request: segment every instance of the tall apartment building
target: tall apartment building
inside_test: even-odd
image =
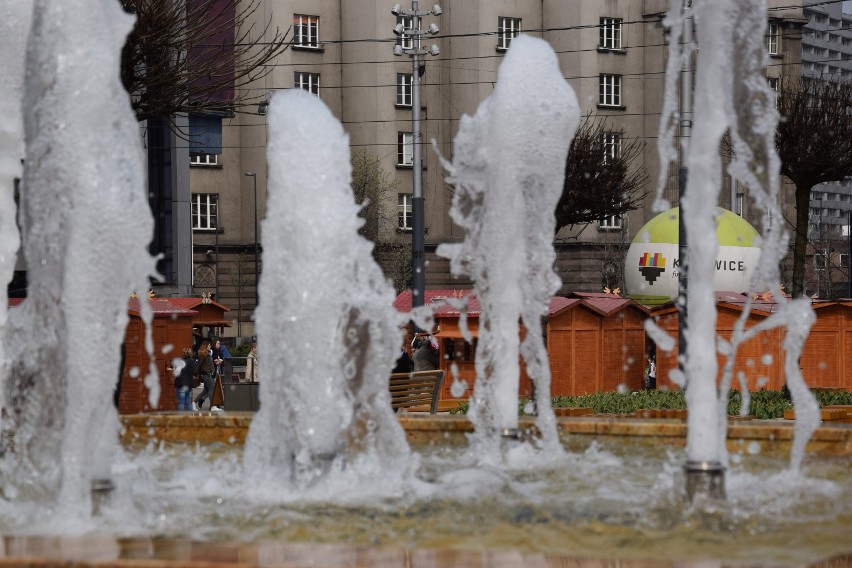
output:
[[[423,40],[440,46],[440,56],[421,58],[421,135],[412,134],[412,59],[393,56],[397,18],[389,13],[393,2],[381,0],[267,0],[255,16],[259,25],[268,20],[281,29],[291,28],[292,47],[275,62],[272,72],[252,88],[264,100],[285,89],[303,88],[317,95],[343,123],[353,150],[365,150],[377,158],[399,183],[395,195],[386,195],[387,209],[396,212],[383,226],[382,241],[408,244],[411,240],[412,144],[422,144],[427,265],[426,288],[464,287],[469,283],[452,279],[447,261],[434,255],[437,244],[462,240],[463,232],[449,217],[452,193],[432,144],[443,156],[452,157],[453,142],[462,115],[473,115],[479,105],[493,90],[504,55],[519,32],[548,40],[558,56],[562,72],[577,94],[583,112],[605,116],[612,129],[614,147],[621,137],[644,140],[643,162],[649,174],[649,192],[656,186],[658,154],[656,146],[667,56],[666,31],[662,22],[671,2],[665,0],[443,0],[441,16],[425,16],[423,26],[436,23],[440,34]],[[265,218],[267,121],[261,105],[240,109],[234,118],[223,120],[221,155],[193,154],[190,180],[193,204],[195,290],[216,295],[218,299],[244,313],[241,335],[253,334],[248,314],[254,306],[256,268],[254,261],[255,216]],[[555,238],[562,291],[601,291],[604,272],[612,269],[639,228],[655,214],[649,205],[623,218],[609,218],[583,227],[564,228]],[[769,14],[778,36],[768,74],[775,79],[792,68],[798,74],[801,9],[787,1],[771,0]],[[720,206],[736,209],[744,196],[725,188]],[[672,173],[666,186],[667,198],[677,203],[677,174]],[[429,10],[431,3],[421,2],[420,10]],[[749,215],[742,203],[737,211]]]
[[[808,267],[808,280],[812,289],[817,290],[824,296],[835,295],[841,291],[836,288],[842,281],[842,288],[845,293],[850,263],[849,232],[852,222],[852,177],[844,180],[819,184],[813,188],[810,204],[810,239],[813,244],[810,252],[813,256]],[[820,2],[816,0],[805,0],[804,13],[807,23],[802,31],[802,74],[807,77],[852,83],[852,2]]]

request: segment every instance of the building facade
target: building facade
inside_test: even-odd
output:
[[[394,46],[404,41],[391,32],[397,23],[408,24],[390,13],[392,3],[378,0],[267,0],[254,16],[258,26],[271,22],[273,28],[290,29],[291,47],[275,62],[273,71],[251,89],[260,104],[284,89],[303,88],[317,95],[343,123],[353,150],[363,150],[376,157],[397,182],[396,189],[386,195],[380,242],[410,243],[413,144],[421,144],[427,263],[426,288],[466,287],[470,283],[452,278],[447,261],[435,255],[437,244],[462,240],[463,232],[449,217],[453,188],[446,183],[438,155],[452,157],[453,141],[462,115],[472,115],[494,88],[503,57],[517,33],[527,33],[547,40],[557,54],[563,74],[577,94],[583,112],[605,117],[617,141],[638,138],[645,142],[642,161],[649,175],[648,191],[652,196],[658,177],[657,137],[664,89],[667,33],[662,21],[671,3],[667,0],[444,0],[440,15],[423,16],[423,29],[434,23],[441,31],[422,42],[439,46],[440,55],[422,57],[420,69],[413,69],[411,57],[394,57]],[[257,220],[265,218],[267,125],[263,104],[238,109],[234,117],[223,119],[221,154],[192,154],[190,172],[193,219],[194,287],[197,292],[212,293],[243,323],[230,332],[245,336],[255,333],[249,318],[256,298],[257,275],[262,272],[262,252],[257,256]],[[608,275],[624,273],[619,264],[637,230],[654,215],[649,198],[645,207],[622,218],[610,218],[582,227],[567,227],[554,237],[558,256],[557,270],[563,281],[562,291],[600,291]],[[780,0],[770,0],[769,18],[776,42],[766,39],[771,61],[766,74],[775,81],[787,72],[800,73],[802,8]],[[731,186],[724,188],[720,205],[752,219],[746,196]],[[421,133],[412,133],[412,76],[416,71],[421,77]],[[665,182],[666,198],[677,204],[676,166]]]

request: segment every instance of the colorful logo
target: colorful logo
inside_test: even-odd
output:
[[[639,269],[648,284],[653,284],[659,275],[665,270],[666,260],[664,256],[660,253],[650,253],[646,252],[639,258]]]

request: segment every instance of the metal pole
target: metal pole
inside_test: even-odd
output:
[[[258,225],[258,208],[257,191],[256,172],[244,172],[244,176],[251,177],[253,181],[254,215],[254,260],[255,282],[255,305],[254,309],[256,310],[259,303],[258,285],[259,283],[259,259],[258,254],[259,248]]]
[[[419,51],[421,47],[420,35],[416,32],[420,29],[420,17],[418,13],[418,0],[412,0],[412,23],[414,47],[412,57],[413,64],[412,83],[412,127],[413,161],[412,176],[413,180],[412,221],[412,307],[423,306],[425,302],[425,230],[424,198],[422,192],[422,161],[421,152],[420,113],[421,109],[420,96]]]
[[[679,146],[679,199],[678,254],[679,268],[678,283],[679,287],[678,296],[679,326],[679,365],[681,372],[685,371],[683,363],[686,352],[686,342],[685,329],[687,325],[687,305],[688,287],[687,268],[688,246],[684,220],[683,201],[686,191],[688,175],[688,169],[686,165],[687,151],[692,125],[692,65],[691,52],[684,59],[680,75],[680,134],[681,138]],[[685,18],[683,22],[683,34],[682,39],[685,51],[692,42],[692,18]],[[690,8],[691,0],[684,0],[684,9]]]

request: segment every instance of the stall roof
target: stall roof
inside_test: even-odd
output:
[[[472,289],[439,289],[437,290],[426,290],[425,297],[425,305],[433,305],[438,304],[448,299],[461,299],[469,296],[467,310],[468,315],[476,317],[481,313],[481,304]],[[548,315],[552,315],[561,311],[568,306],[581,301],[580,299],[555,296],[549,302]],[[394,303],[395,308],[401,312],[406,313],[411,310],[411,290],[406,290],[397,297]],[[460,310],[455,306],[444,304],[435,308],[435,316],[454,316],[459,314]]]
[[[217,302],[215,300],[198,297],[172,297],[167,299],[174,304],[182,307],[186,309],[194,309],[202,305],[211,305],[219,308],[226,312],[231,310],[228,306]]]
[[[171,316],[180,317],[191,317],[197,315],[197,311],[185,308],[177,304],[172,302],[173,298],[159,298],[155,297],[148,300],[155,317]],[[137,317],[141,315],[140,308],[140,304],[138,298],[130,298],[128,305],[128,312],[132,315]]]

